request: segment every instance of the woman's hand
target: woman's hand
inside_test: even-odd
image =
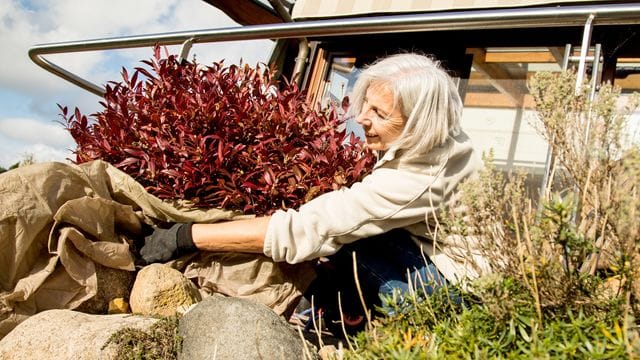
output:
[[[142,258],[146,263],[165,262],[182,255],[196,250],[253,253],[263,253],[264,240],[270,217],[260,217],[241,220],[206,224],[176,223],[170,229],[154,228],[153,233],[145,238],[145,242],[140,252]]]
[[[164,229],[155,227],[153,233],[145,238],[145,242],[140,252],[143,260],[148,264],[158,262],[165,262],[184,254],[190,252],[197,250],[192,238],[191,231],[192,223],[176,223],[168,229]]]

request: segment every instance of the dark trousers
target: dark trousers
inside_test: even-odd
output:
[[[391,296],[395,293],[401,294],[410,291],[410,287],[431,294],[436,287],[443,285],[446,281],[429,258],[421,250],[410,237],[409,233],[402,229],[396,229],[380,235],[360,240],[344,246],[335,254],[328,257],[328,261],[321,261],[316,267],[317,277],[311,285],[305,295],[310,301],[313,296],[314,305],[322,309],[330,316],[339,316],[339,306],[344,314],[364,314],[362,304],[357,289],[354,275],[353,256],[355,252],[357,275],[367,309],[372,311],[382,306],[381,296]],[[389,312],[389,309],[381,308],[382,312]],[[338,304],[338,293],[340,293],[340,304]]]

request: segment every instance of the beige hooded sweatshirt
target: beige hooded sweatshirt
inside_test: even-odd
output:
[[[434,263],[440,272],[450,281],[477,276],[477,272],[467,262],[472,249],[463,237],[453,237],[441,242],[436,240],[434,234],[434,219],[441,210],[441,206],[455,206],[457,187],[462,181],[475,174],[483,165],[481,158],[473,148],[468,136],[462,132],[454,137],[450,137],[444,145],[433,149],[429,153],[416,156],[405,156],[401,150],[389,149],[376,164],[372,172],[361,181],[348,188],[344,188],[321,195],[296,210],[278,211],[273,214],[268,226],[263,252],[276,261],[296,263],[336,253],[345,244],[383,233],[396,228],[405,228],[415,236],[416,243]]]

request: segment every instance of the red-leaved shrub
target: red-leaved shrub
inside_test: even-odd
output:
[[[191,62],[179,63],[175,55],[160,56],[160,49],[156,47],[153,60],[141,61],[151,69],[137,67],[131,76],[123,69],[123,81],[108,83],[102,105],[104,109],[90,116],[90,120],[77,109],[71,115],[66,107],[60,106],[62,116],[77,145],[75,152],[77,163],[98,159],[105,160],[131,175],[151,193],[163,199],[185,199],[200,207],[213,207],[238,210],[255,214],[268,214],[280,208],[295,208],[319,194],[349,185],[361,178],[374,162],[372,154],[364,150],[361,143],[352,136],[347,139],[344,131],[336,130],[341,121],[335,109],[320,111],[306,101],[305,95],[294,83],[273,81],[268,69],[214,63],[207,67]]]

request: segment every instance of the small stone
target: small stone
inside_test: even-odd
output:
[[[129,305],[124,298],[115,298],[110,301],[109,304],[108,310],[108,314],[123,314],[128,313],[130,312]]]
[[[181,305],[176,309],[176,313],[180,316],[182,316],[184,315],[195,307],[197,304],[186,305],[185,303],[185,305]]]
[[[195,285],[180,272],[168,266],[161,264],[152,264],[143,268],[138,274],[132,289],[129,301],[133,313],[154,316],[163,316],[167,317],[176,315],[178,308],[182,306],[189,306],[199,302],[202,298]]]
[[[333,345],[325,345],[320,349],[318,354],[322,360],[335,360],[342,359],[342,355],[337,348]]]

